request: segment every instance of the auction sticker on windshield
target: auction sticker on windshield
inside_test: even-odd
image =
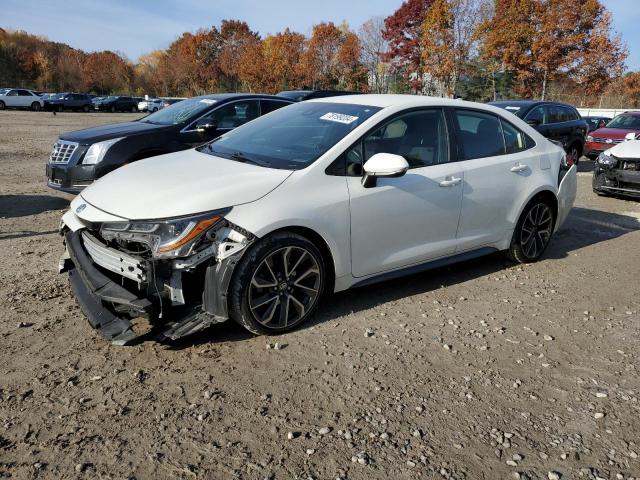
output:
[[[343,114],[329,112],[320,117],[321,120],[325,120],[330,121],[346,124],[350,124],[357,120],[360,117]]]

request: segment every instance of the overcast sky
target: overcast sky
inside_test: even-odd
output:
[[[46,36],[51,40],[65,43],[87,51],[112,50],[121,52],[134,61],[142,54],[160,48],[165,48],[183,32],[220,24],[221,19],[238,19],[246,21],[252,29],[257,30],[263,35],[281,31],[287,27],[308,35],[312,25],[321,21],[348,22],[354,29],[373,16],[387,16],[400,6],[402,0],[240,0],[108,0],[0,0],[0,26]],[[615,29],[622,35],[630,50],[628,67],[640,70],[640,0],[601,0],[613,14]]]

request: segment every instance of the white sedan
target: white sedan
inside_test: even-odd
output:
[[[92,325],[115,343],[124,344],[135,338],[130,320],[146,313],[162,338],[177,338],[230,318],[255,333],[280,333],[299,326],[311,316],[326,292],[335,292],[503,250],[516,262],[538,261],[571,209],[576,195],[576,168],[566,164],[564,151],[508,112],[487,105],[447,99],[396,95],[355,95],[308,101],[282,108],[246,124],[197,149],[155,157],[126,165],[95,182],[74,199],[61,224],[67,248],[60,269],[69,271],[72,287]]]
[[[139,111],[144,112],[148,112],[152,113],[164,107],[164,101],[161,99],[154,98],[150,98],[139,102],[137,107]]]
[[[44,103],[40,96],[30,90],[22,89],[7,89],[0,92],[0,110],[7,108],[28,108],[35,111],[43,109]]]

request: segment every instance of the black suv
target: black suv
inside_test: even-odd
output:
[[[584,146],[588,129],[588,124],[573,106],[557,102],[543,101],[515,100],[517,101],[505,101],[491,102],[489,104],[508,110],[535,128],[539,133],[548,138],[562,144],[565,149],[573,158],[574,162],[578,162],[584,151]]]
[[[139,103],[130,96],[108,96],[99,101],[94,103],[94,109],[99,111],[120,112],[138,112],[137,104]]]
[[[125,164],[145,158],[187,149],[203,144],[251,120],[292,103],[287,99],[270,95],[248,94],[218,94],[196,97],[178,102],[135,121],[105,125],[63,134],[56,142],[50,155],[46,170],[49,187],[69,193],[77,193],[100,177]]]
[[[86,94],[70,93],[61,93],[55,95],[51,98],[46,99],[44,102],[44,108],[45,110],[62,112],[64,110],[80,111],[89,112],[93,106],[90,96]]]
[[[294,90],[292,91],[280,91],[277,95],[297,102],[311,99],[347,95],[358,95],[362,92],[334,90]]]

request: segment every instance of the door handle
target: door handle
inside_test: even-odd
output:
[[[514,172],[516,173],[525,171],[528,167],[525,165],[518,163],[509,169],[511,170],[509,171]]]
[[[458,178],[451,176],[450,177],[446,177],[446,179],[440,182],[439,185],[441,187],[449,187],[457,185],[461,182],[462,178]]]

